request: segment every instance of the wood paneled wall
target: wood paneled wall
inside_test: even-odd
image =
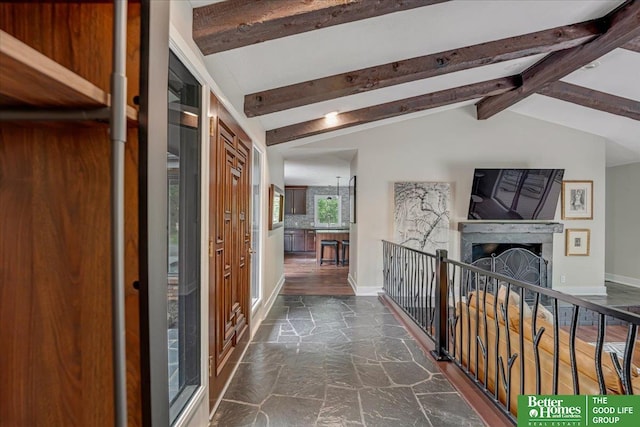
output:
[[[0,326],[0,341],[3,345],[0,357],[0,426],[113,426],[113,375],[111,333],[110,143],[107,125],[64,124],[46,125],[39,124],[17,125],[2,123],[0,127]],[[0,28],[50,57],[108,92],[112,60],[112,5],[97,3],[30,3],[0,3]],[[138,277],[138,130],[132,127],[128,133],[125,164],[126,208],[125,229],[126,261],[125,270],[127,363],[129,426],[141,426],[138,293],[131,286]],[[140,4],[131,4],[129,8],[128,53],[128,102],[139,91]]]

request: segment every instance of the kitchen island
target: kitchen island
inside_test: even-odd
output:
[[[340,254],[340,261],[342,261],[342,240],[349,240],[349,229],[316,229],[316,260],[317,264],[320,264],[321,256],[321,240],[338,240],[338,250]],[[327,247],[325,250],[325,259],[335,259],[335,252],[333,248]]]

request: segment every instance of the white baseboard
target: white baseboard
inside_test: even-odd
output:
[[[378,296],[379,293],[382,292],[382,287],[359,287],[356,292],[357,297],[358,296]]]
[[[262,322],[269,312],[276,300],[285,281],[284,275],[282,275],[278,281],[272,293],[266,301],[266,302],[261,303],[252,311],[251,326],[251,330],[252,338],[255,333],[260,326]]]
[[[352,288],[356,296],[377,296],[382,291],[382,287],[359,287],[350,272],[347,278],[349,284]]]
[[[640,287],[640,279],[625,276],[609,273],[605,273],[605,280],[617,283],[631,286]]]
[[[553,288],[553,290],[574,296],[587,295],[591,295],[606,296],[606,289],[604,285],[600,286],[582,286],[574,287],[572,286]]]
[[[267,301],[263,308],[261,319],[261,321],[264,319],[271,309],[285,282],[285,278],[284,273],[278,281],[274,290]]]
[[[354,294],[357,294],[357,284],[352,275],[350,274],[352,273],[348,273],[348,275],[347,280],[349,284],[354,292]]]

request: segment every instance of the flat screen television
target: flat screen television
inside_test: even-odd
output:
[[[554,219],[562,184],[564,169],[475,169],[469,206],[468,219],[489,220],[545,220],[549,221]]]

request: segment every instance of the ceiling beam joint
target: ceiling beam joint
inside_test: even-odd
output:
[[[511,91],[495,96],[486,97],[476,104],[478,120],[487,119],[539,91],[549,84],[559,80],[574,71],[588,64],[613,50],[626,44],[640,35],[640,1],[634,0],[629,0],[609,14],[601,19],[601,24],[608,24],[606,31],[601,35],[582,45],[550,54],[534,65],[521,73],[523,81],[522,85]]]

